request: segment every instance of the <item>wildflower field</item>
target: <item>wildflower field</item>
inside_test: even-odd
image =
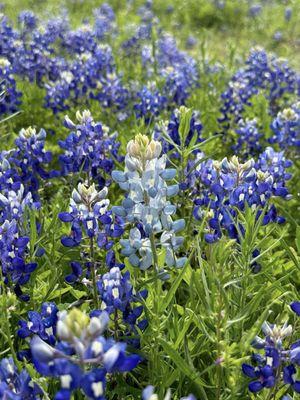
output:
[[[110,0],[105,3],[100,0],[3,0],[0,7],[0,400],[136,400],[293,400],[300,399],[300,172],[300,0]]]

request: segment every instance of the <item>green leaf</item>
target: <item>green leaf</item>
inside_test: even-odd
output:
[[[166,352],[179,370],[191,381],[196,384],[198,388],[201,392],[203,399],[208,399],[203,388],[204,387],[208,388],[212,386],[207,385],[203,378],[202,380],[196,370],[187,363],[181,356],[178,351],[175,350],[173,345],[170,344],[163,339],[158,339],[158,340]]]

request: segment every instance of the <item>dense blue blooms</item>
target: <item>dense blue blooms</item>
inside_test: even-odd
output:
[[[286,347],[285,344],[285,339],[293,334],[293,330],[292,326],[285,323],[282,327],[264,322],[262,328],[265,338],[255,337],[252,344],[255,349],[264,350],[264,355],[259,354],[253,354],[252,359],[254,366],[249,364],[243,364],[242,369],[243,373],[252,380],[249,384],[249,390],[254,393],[258,392],[265,388],[269,389],[280,383],[283,383],[290,386],[296,393],[300,393],[300,382],[297,378],[297,366],[300,366],[300,340]],[[299,315],[300,307],[298,306],[299,302],[295,302],[291,304],[291,309]],[[278,372],[283,369],[283,376]]]
[[[57,171],[48,171],[44,168],[51,162],[52,156],[51,152],[45,150],[46,132],[42,129],[38,132],[33,128],[29,127],[20,131],[19,135],[15,141],[15,149],[12,150],[8,158],[9,162],[16,168],[21,181],[25,188],[26,193],[30,192],[35,200],[39,199],[38,192],[37,194],[40,184],[40,178],[45,180],[57,176]]]
[[[60,161],[62,165],[62,174],[77,173],[81,171],[87,172],[89,176],[96,180],[101,187],[110,182],[109,178],[114,165],[115,160],[122,161],[122,157],[118,155],[118,151],[120,144],[117,140],[117,133],[109,134],[109,128],[99,122],[95,122],[90,112],[86,110],[82,113],[76,112],[77,123],[73,123],[67,116],[65,119],[65,126],[72,131],[64,141],[59,141],[60,147],[65,150],[64,154],[60,156]]]
[[[95,16],[94,28],[95,36],[99,39],[103,39],[106,35],[111,34],[115,27],[115,14],[113,10],[109,4],[107,3],[103,3],[99,8],[94,10],[94,18]]]
[[[110,107],[118,111],[124,109],[127,103],[128,92],[121,82],[121,77],[116,72],[111,48],[107,45],[92,45],[91,48],[86,49],[86,45],[82,47],[83,51],[72,60],[66,64],[64,63],[59,75],[55,81],[46,84],[47,94],[45,98],[45,103],[46,107],[50,107],[55,113],[61,111],[68,109],[73,102],[77,103],[79,99],[89,97],[97,100],[105,107]],[[87,39],[90,40],[90,35]]]
[[[241,165],[235,156],[229,161],[226,157],[221,163],[210,160],[200,164],[194,171],[194,183],[198,183],[198,188],[194,186],[194,191],[201,195],[195,201],[194,215],[196,219],[202,220],[208,207],[208,231],[205,236],[206,240],[211,243],[219,239],[222,234],[222,229],[226,229],[231,238],[238,238],[238,232],[235,220],[237,214],[236,207],[243,212],[246,207],[250,207],[256,213],[257,217],[261,214],[264,207],[268,204],[269,200],[272,196],[278,196],[288,200],[290,197],[289,192],[286,186],[286,181],[292,177],[286,172],[286,168],[291,167],[291,162],[285,158],[283,153],[276,153],[272,148],[268,148],[260,156],[256,163],[252,159]],[[274,222],[282,223],[284,219],[278,216],[274,205],[270,205],[265,211],[263,219],[263,224]],[[243,227],[239,226],[240,230],[243,231]]]
[[[37,400],[43,398],[43,393],[41,389],[34,383],[32,381],[27,371],[24,369],[20,372],[18,372],[16,367],[12,358],[3,358],[0,363],[0,398],[10,400]]]
[[[136,355],[126,355],[126,343],[115,342],[114,339],[106,338],[102,335],[106,328],[109,318],[106,312],[102,312],[99,317],[89,317],[77,309],[72,309],[68,314],[65,310],[59,314],[56,330],[57,337],[55,346],[51,346],[36,335],[31,340],[30,345],[34,366],[41,375],[47,376],[60,379],[60,389],[56,394],[55,399],[69,399],[73,391],[78,388],[82,389],[88,398],[97,400],[104,399],[104,395],[106,378],[106,373],[124,372],[132,370],[140,362],[140,357]]]
[[[19,109],[21,93],[17,90],[16,83],[15,79],[12,73],[13,69],[11,64],[7,58],[0,57],[0,116],[4,114],[8,114],[16,112]]]
[[[255,156],[261,152],[262,147],[260,143],[260,139],[262,135],[259,131],[257,125],[257,119],[243,121],[245,120],[241,119],[238,123],[238,127],[235,131],[238,136],[236,144],[232,145],[232,150],[237,154],[241,154],[244,158],[248,158],[250,156]]]
[[[286,61],[279,60],[274,56],[269,56],[263,49],[253,49],[250,53],[245,66],[239,70],[232,78],[227,89],[222,95],[222,103],[221,111],[223,116],[219,121],[229,123],[232,119],[236,122],[243,117],[243,112],[246,105],[251,105],[251,100],[252,96],[261,93],[265,95],[269,102],[269,111],[271,114],[278,111],[278,101],[285,96],[289,94],[295,94],[297,90],[299,77],[296,72],[289,67]]]
[[[84,238],[83,233],[85,234],[87,238],[95,238],[99,247],[109,250],[114,243],[109,239],[121,236],[123,232],[123,221],[121,217],[115,216],[108,210],[109,202],[107,195],[108,191],[105,186],[99,193],[95,188],[94,184],[88,187],[83,184],[79,183],[78,188],[73,190],[70,202],[70,212],[62,212],[58,215],[61,221],[71,223],[71,232],[69,236],[63,236],[61,240],[62,244],[67,247],[74,247],[79,245]]]
[[[37,18],[35,14],[30,10],[24,10],[20,12],[18,16],[18,20],[22,27],[24,31],[29,30],[31,30],[35,28],[37,24]]]
[[[37,264],[33,262],[27,262],[29,238],[27,234],[27,230],[24,226],[23,215],[26,208],[30,208],[34,209],[39,207],[39,203],[34,203],[30,192],[25,195],[23,185],[20,185],[19,191],[9,190],[0,195],[0,256],[2,272],[5,284],[10,285],[12,284],[15,292],[22,300],[27,301],[29,295],[23,295],[20,286],[25,285],[28,281],[32,272],[36,269]]]
[[[199,112],[195,111],[192,112],[189,125],[189,129],[185,137],[186,138],[182,138],[180,132],[180,125],[182,122],[182,115],[187,109],[183,109],[183,107],[178,108],[180,109],[175,109],[172,114],[168,123],[164,126],[158,125],[156,128],[154,135],[154,139],[161,141],[162,147],[162,152],[166,154],[170,157],[179,157],[176,145],[180,148],[187,147],[200,143],[204,140],[201,135],[203,126],[199,118]]]
[[[120,327],[120,320],[119,311],[121,314],[121,320],[125,325],[125,331],[123,331],[126,335],[137,336],[138,333],[137,328],[143,330],[147,325],[147,320],[143,319],[140,319],[143,311],[143,306],[134,304],[139,302],[147,297],[147,291],[142,291],[136,294],[135,295],[130,280],[130,275],[128,271],[123,274],[118,267],[112,267],[110,271],[101,276],[97,283],[97,286],[101,301],[101,309],[112,315],[115,325],[122,331]],[[138,339],[130,339],[130,343],[138,345]],[[99,311],[94,311],[91,316],[98,315]],[[115,332],[116,336],[119,332]]]
[[[296,149],[300,147],[300,103],[296,103],[290,108],[285,109],[281,112],[279,112],[277,116],[273,121],[271,125],[271,128],[274,133],[274,135],[269,139],[270,143],[279,143],[280,148],[289,150],[295,147]]]
[[[148,124],[154,120],[156,116],[160,114],[166,106],[167,101],[166,97],[162,96],[156,88],[151,86],[150,87],[144,86],[137,94],[137,101],[134,105],[134,108],[137,118],[144,118],[146,124]]]
[[[50,344],[54,344],[55,342],[54,335],[55,337],[58,310],[55,303],[50,303],[46,302],[41,305],[41,312],[31,311],[28,314],[28,321],[22,320],[19,321],[19,328],[17,333],[20,338],[24,339],[35,334]]]

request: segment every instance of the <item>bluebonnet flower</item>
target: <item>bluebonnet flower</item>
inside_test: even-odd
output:
[[[164,93],[171,103],[173,102],[177,105],[183,105],[185,104],[193,89],[197,88],[198,82],[198,74],[196,66],[194,62],[186,60],[183,64],[179,64],[175,66],[171,66],[163,69],[161,73],[162,76],[165,80]]]
[[[192,57],[183,52],[178,50],[175,39],[170,35],[165,34],[160,37],[157,44],[158,52],[157,57],[157,61],[160,71],[161,76],[165,79],[164,91],[163,92],[168,99],[178,105],[184,105],[192,90],[198,86],[199,75],[196,62]]]
[[[257,125],[257,120],[255,119],[250,120],[246,119],[246,120],[241,119],[238,123],[238,127],[235,131],[238,136],[237,143],[232,146],[232,150],[237,154],[242,154],[246,159],[250,156],[254,156],[258,154],[262,151],[262,147],[260,143],[260,138],[261,140],[262,135],[259,131]]]
[[[28,295],[23,294],[20,286],[25,285],[28,281],[32,272],[36,269],[37,264],[33,262],[27,262],[26,258],[28,254],[28,248],[29,238],[26,233],[26,227],[24,227],[23,219],[25,208],[36,208],[40,205],[34,202],[30,192],[24,195],[24,188],[21,184],[18,191],[9,190],[4,194],[0,194],[0,256],[2,272],[4,279],[4,283],[8,285],[12,285],[14,290],[18,297],[25,301],[29,299]]]
[[[199,118],[199,112],[190,110],[183,106],[179,108],[174,110],[170,118],[169,122],[165,123],[164,126],[158,125],[155,130],[154,135],[154,140],[160,140],[162,147],[162,152],[169,155],[170,157],[174,157],[178,158],[179,156],[178,152],[175,146],[177,145],[180,148],[187,147],[203,142],[202,134],[202,130],[203,126]],[[183,119],[186,113],[190,113],[189,128],[187,133],[183,139],[182,132],[180,132],[180,125],[184,122]]]
[[[53,344],[55,343],[55,339],[57,318],[58,309],[55,303],[46,302],[41,305],[41,309],[40,313],[35,311],[28,311],[28,320],[20,320],[18,324],[19,324],[19,328],[17,333],[20,338],[24,339],[34,335],[37,335],[48,343]]]
[[[285,109],[281,112],[279,112],[277,116],[273,121],[271,125],[271,128],[274,134],[269,140],[270,143],[278,143],[281,149],[289,149],[293,147],[300,147],[300,103],[296,103],[290,108]]]
[[[89,317],[78,309],[72,309],[68,314],[65,310],[59,314],[57,325],[57,339],[55,347],[49,345],[38,336],[34,336],[30,344],[33,361],[35,367],[40,374],[51,377],[60,379],[60,389],[54,399],[69,399],[73,391],[80,388],[88,398],[97,400],[104,399],[104,395],[106,382],[106,375],[118,372],[124,372],[129,371],[136,367],[140,360],[139,355],[126,355],[126,344],[117,342],[112,339],[106,339],[102,335],[106,328],[109,319],[108,315],[104,312],[98,317]]]
[[[198,41],[197,40],[194,35],[189,35],[187,39],[186,40],[186,47],[189,49],[194,48],[196,45]]]
[[[21,184],[19,189],[15,191],[13,190],[9,190],[4,194],[0,194],[0,222],[4,222],[7,220],[13,220],[22,221],[23,215],[26,207],[31,208],[39,208],[39,203],[33,201],[32,196],[30,192],[26,194],[24,190],[24,186]]]
[[[111,211],[108,210],[109,202],[107,195],[108,191],[105,186],[99,193],[96,189],[94,184],[89,186],[79,183],[78,188],[73,190],[70,202],[70,211],[60,213],[59,217],[62,222],[71,222],[71,234],[68,236],[63,236],[61,240],[62,244],[67,247],[71,247],[78,246],[81,242],[83,238],[82,229],[88,238],[96,238],[98,246],[107,250],[111,248],[114,243],[108,238],[113,237],[119,237],[123,232],[123,222],[121,217],[113,217]]]
[[[0,363],[0,395],[1,399],[14,400],[37,400],[43,398],[43,393],[37,384],[33,383],[27,371],[23,368],[19,373],[16,367],[12,358],[3,358]]]
[[[98,181],[101,188],[110,181],[105,177],[109,177],[114,166],[114,160],[121,161],[124,159],[118,154],[120,144],[117,140],[117,133],[109,134],[109,128],[99,122],[95,122],[90,112],[86,109],[82,114],[78,111],[76,114],[77,123],[72,122],[69,117],[65,117],[65,126],[72,131],[64,141],[59,141],[60,147],[65,150],[64,154],[60,156],[60,161],[62,165],[62,173],[66,174],[83,171],[86,171],[90,177]]]
[[[287,22],[290,21],[290,20],[292,16],[292,11],[291,7],[286,7],[284,17],[285,15],[285,19]]]
[[[103,39],[106,35],[111,34],[115,27],[115,14],[113,10],[109,4],[107,3],[103,3],[100,8],[95,9],[93,15],[94,13],[94,28],[95,34],[98,39]]]
[[[29,128],[21,130],[15,142],[16,148],[11,151],[8,160],[16,168],[21,181],[24,186],[26,193],[30,192],[36,201],[39,197],[37,193],[40,185],[39,182],[40,178],[45,180],[57,176],[56,171],[46,171],[45,168],[51,161],[52,157],[52,153],[45,150],[46,133],[42,128],[38,133],[35,128],[29,127]]]
[[[300,302],[298,301],[294,301],[296,302],[292,302],[290,305],[290,306],[293,312],[294,311],[298,317],[299,315],[300,317]]]
[[[53,82],[49,82],[45,85],[47,92],[45,99],[45,105],[51,108],[55,112],[63,111],[69,108],[71,104],[75,102],[77,104],[80,99],[88,97],[99,101],[102,106],[114,108],[118,112],[126,107],[128,99],[128,92],[122,83],[121,76],[117,74],[111,47],[107,45],[94,45],[87,49],[82,45],[83,51],[78,54],[66,65],[61,68],[58,79]]]
[[[0,115],[5,114],[13,113],[19,110],[20,101],[21,93],[17,89],[16,85],[16,81],[13,75],[13,70],[12,66],[10,62],[7,58],[0,57]]]
[[[154,387],[151,385],[149,385],[143,390],[142,395],[142,400],[157,400],[159,399],[157,394],[154,393]],[[188,396],[180,398],[180,400],[196,400],[196,399],[192,394],[188,395]],[[171,400],[171,392],[169,388],[164,398],[164,400]]]
[[[151,29],[147,29],[150,25],[146,26],[146,35],[137,34],[134,41],[133,39],[130,44],[136,54],[140,51],[141,55],[143,68],[145,75],[149,78],[154,75],[158,74],[162,78],[164,83],[160,93],[167,98],[169,104],[175,104],[179,106],[184,104],[192,92],[198,85],[199,75],[196,62],[193,58],[186,53],[178,49],[174,37],[169,34],[165,34],[161,33],[155,44],[156,52],[154,55],[153,50],[152,42],[141,44],[141,40],[149,39],[149,32],[151,40]],[[129,43],[126,43],[127,50]]]
[[[25,31],[29,30],[29,31],[35,28],[37,24],[37,18],[35,14],[30,10],[24,10],[20,12],[18,16],[18,20],[24,30]]]
[[[208,233],[204,235],[206,240],[210,243],[214,242],[219,239],[222,234],[222,228],[225,228],[231,238],[238,239],[238,231],[234,220],[237,214],[236,208],[242,211],[249,206],[256,214],[256,218],[260,215],[272,196],[278,196],[288,200],[290,196],[285,182],[292,176],[284,171],[291,165],[290,161],[285,159],[283,153],[277,153],[271,148],[267,148],[265,152],[261,154],[256,164],[252,158],[242,165],[236,156],[232,157],[230,162],[226,157],[221,163],[210,160],[199,164],[194,173],[203,185],[198,186],[198,191],[202,195],[195,200],[194,215],[196,219],[202,219],[204,215],[204,209],[209,208],[208,213]],[[283,223],[284,219],[278,215],[275,206],[271,205],[265,211],[262,222],[264,224],[273,222]],[[243,227],[239,225],[240,231],[243,231]]]
[[[223,116],[219,122],[229,123],[232,119],[236,122],[241,118],[246,105],[251,105],[251,97],[259,93],[263,93],[269,101],[269,112],[272,114],[278,110],[278,100],[289,94],[293,94],[297,91],[298,83],[298,76],[296,72],[289,67],[286,61],[278,59],[274,56],[270,56],[263,50],[258,48],[251,51],[244,67],[238,70],[229,83],[227,90],[221,96],[223,103],[221,109]]]
[[[258,3],[256,4],[254,4],[250,6],[249,11],[249,15],[252,17],[256,17],[261,13],[262,9],[262,5]]]
[[[92,28],[89,24],[85,24],[74,30],[69,30],[64,34],[63,41],[63,46],[66,50],[72,54],[81,54],[87,52],[91,52],[96,49],[97,44],[95,39],[95,35]]]
[[[0,45],[0,56],[6,58],[11,62],[13,61],[14,52],[15,46],[14,47],[15,40],[17,40],[19,36],[18,32],[14,30],[11,23],[7,17],[3,14],[1,12],[0,19],[0,35],[2,39]]]
[[[33,30],[26,39],[19,38],[14,41],[14,52],[15,54],[13,62],[14,72],[21,77],[29,80],[29,82],[35,82],[39,87],[44,87],[46,81],[56,79],[58,65],[63,58],[54,56],[54,50],[51,41],[43,31],[43,29],[39,28]]]
[[[149,141],[148,137],[140,134],[128,143],[125,161],[125,171],[113,171],[112,178],[128,193],[121,206],[115,206],[111,209],[115,214],[124,217],[126,222],[130,223],[132,227],[129,233],[129,239],[121,239],[122,254],[128,258],[131,264],[145,270],[152,266],[155,257],[153,246],[159,246],[166,251],[166,265],[171,266],[175,265],[180,268],[185,262],[185,258],[176,258],[176,251],[183,242],[183,238],[176,236],[176,233],[184,228],[184,220],[171,220],[176,211],[176,207],[166,198],[176,195],[180,189],[177,184],[168,186],[166,181],[171,180],[176,176],[176,169],[166,169],[166,154],[159,158],[161,151],[161,144],[154,140]],[[153,237],[160,236],[159,243],[153,243]]]
[[[52,109],[55,114],[61,111],[68,110],[69,106],[66,102],[67,100],[72,99],[71,94],[71,88],[72,88],[71,84],[74,80],[74,76],[71,71],[64,70],[60,74],[60,78],[55,81],[55,83],[46,83],[45,86],[47,93],[45,97],[45,107]]]
[[[0,189],[2,193],[5,193],[10,190],[17,191],[20,189],[21,183],[21,179],[17,172],[16,168],[10,164],[9,159],[10,154],[14,151],[12,150],[8,151],[4,151],[0,152]]]
[[[114,71],[103,76],[98,80],[96,85],[96,89],[90,93],[90,97],[99,101],[103,107],[114,109],[118,115],[123,112],[127,105],[130,97],[127,88],[123,85],[122,80],[122,76]]]
[[[260,170],[264,173],[267,173],[272,176],[273,181],[272,188],[272,192],[273,196],[278,196],[288,200],[292,198],[286,185],[288,180],[293,176],[286,170],[292,166],[292,160],[287,159],[283,151],[277,153],[272,147],[267,147],[264,152],[260,155],[256,164],[256,168]]]
[[[281,41],[283,38],[283,34],[282,32],[277,30],[274,34],[273,37],[274,40],[277,41]]]
[[[290,345],[287,349],[284,344],[285,339],[293,334],[293,330],[292,326],[286,323],[281,327],[277,325],[272,325],[265,321],[262,327],[265,338],[255,337],[252,344],[254,348],[264,350],[264,355],[258,354],[253,354],[252,361],[254,365],[246,364],[242,364],[242,370],[245,375],[253,380],[249,384],[249,390],[254,393],[259,392],[265,388],[269,389],[275,387],[279,382],[290,386],[293,391],[300,394],[300,382],[297,378],[297,366],[300,366],[300,342],[298,341]],[[292,302],[290,308],[300,316],[300,312],[299,302]],[[278,373],[283,369],[283,374]]]
[[[151,84],[153,85],[144,86],[141,91],[137,92],[137,100],[134,106],[135,113],[138,118],[144,118],[146,124],[148,124],[154,120],[156,116],[160,114],[166,106],[167,101],[166,97],[162,96],[158,90],[156,89],[155,84]]]
[[[118,266],[110,268],[110,271],[102,275],[97,282],[97,286],[101,301],[101,310],[104,311],[113,316],[114,323],[117,324],[117,329],[120,329],[119,316],[119,311],[121,314],[121,319],[126,326],[125,331],[123,334],[131,336],[137,336],[138,334],[137,328],[144,330],[147,325],[147,320],[140,318],[143,311],[143,306],[134,304],[139,302],[147,297],[147,291],[145,290],[135,294],[130,280],[130,274],[128,271],[123,274]],[[139,339],[130,338],[129,342],[134,345],[139,346]],[[94,311],[91,315],[99,315],[99,311]],[[119,334],[115,331],[115,335]]]

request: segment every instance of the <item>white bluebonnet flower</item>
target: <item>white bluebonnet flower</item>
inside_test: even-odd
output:
[[[117,215],[123,217],[132,227],[129,234],[129,239],[121,239],[122,254],[128,257],[131,264],[145,270],[153,265],[153,244],[150,239],[155,237],[155,246],[166,249],[166,265],[182,267],[186,258],[176,258],[176,252],[183,243],[183,238],[175,235],[186,226],[183,220],[173,221],[172,217],[176,211],[176,207],[168,199],[178,193],[179,189],[178,184],[168,185],[167,181],[172,180],[176,175],[176,169],[166,169],[166,154],[159,157],[161,152],[161,144],[154,140],[149,140],[147,136],[139,134],[128,143],[124,171],[113,171],[112,177],[127,194],[121,205],[112,207],[112,211]]]

